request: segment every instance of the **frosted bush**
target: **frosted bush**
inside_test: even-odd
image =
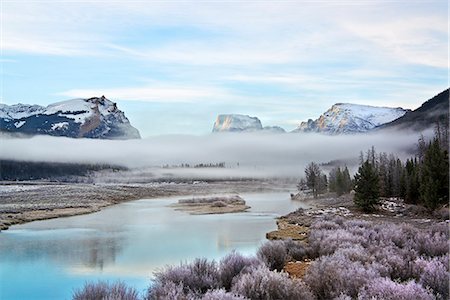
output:
[[[338,253],[330,256],[323,256],[311,264],[304,278],[305,283],[308,285],[316,296],[321,299],[331,299],[338,296],[342,293],[346,294],[352,297],[356,296],[360,288],[367,284],[369,282],[380,276],[379,272],[375,269],[364,265],[358,261],[352,261],[343,255]]]
[[[168,282],[164,283],[159,283],[149,288],[148,293],[145,299],[148,300],[193,300],[196,298],[190,293],[185,293],[184,289],[182,284],[176,284],[173,282]]]
[[[441,256],[447,254],[449,251],[448,237],[449,238],[448,234],[441,232],[423,232],[416,235],[417,246],[419,253],[432,257],[437,256]]]
[[[289,239],[285,241],[284,242],[284,246],[286,250],[288,257],[289,260],[296,260],[298,261],[304,259],[307,255],[307,249],[300,243]]]
[[[382,274],[388,276],[392,279],[406,280],[414,276],[414,262],[417,257],[417,253],[415,250],[406,248],[401,249],[394,246],[387,247],[383,247],[372,249],[376,262],[384,266],[388,270],[388,274]]]
[[[232,283],[233,279],[242,272],[251,267],[257,266],[263,263],[257,259],[253,257],[246,257],[234,251],[233,251],[226,256],[220,261],[219,268],[219,275],[221,286],[227,290],[230,290]]]
[[[352,298],[351,297],[347,295],[342,293],[343,294],[341,294],[337,297],[333,298],[333,300],[352,300]]]
[[[301,299],[305,300],[316,299],[309,289],[301,280],[295,279],[290,279],[286,273],[282,273],[270,271],[267,267],[259,267],[253,269],[251,272],[243,274],[233,283],[232,290],[234,292],[250,299],[272,299],[295,300]]]
[[[122,282],[116,282],[111,284],[101,281],[96,283],[86,283],[83,288],[74,292],[72,299],[75,300],[135,300],[139,299],[138,294],[136,290],[128,286]]]
[[[217,290],[213,290],[208,292],[203,296],[202,300],[243,300],[248,299],[242,296],[227,292],[223,289],[219,289]]]
[[[440,299],[449,299],[449,276],[448,263],[448,256],[444,256],[447,258],[447,262],[443,262],[441,258],[435,258],[428,261],[424,265],[420,277],[419,283],[421,283],[425,287],[432,289],[436,296]]]
[[[317,256],[329,255],[334,253],[338,248],[353,247],[354,245],[361,244],[364,239],[360,236],[354,235],[346,230],[342,229],[338,229],[336,230],[325,230],[311,231],[309,237],[309,242],[310,246],[313,250]]]
[[[288,258],[286,248],[283,241],[268,241],[263,244],[257,251],[257,257],[271,270],[276,270],[281,271],[283,268]]]
[[[389,279],[385,278],[378,278],[370,283],[361,290],[358,296],[358,300],[433,300],[434,296],[428,291],[419,284],[413,281],[408,282],[404,284],[397,283]]]
[[[207,290],[218,288],[220,284],[218,269],[216,263],[213,261],[209,262],[207,259],[201,258],[203,259],[195,259],[191,264],[183,264],[179,266],[171,266],[160,272],[155,273],[155,278],[153,287],[150,287],[149,294],[160,293],[160,289],[166,290],[168,288],[165,284],[172,283],[177,287],[182,286],[185,295],[192,293],[198,295],[204,294]]]

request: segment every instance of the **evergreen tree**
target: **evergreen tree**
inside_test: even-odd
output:
[[[319,167],[315,162],[311,162],[306,168],[305,170],[306,180],[306,185],[312,190],[314,198],[318,198],[317,197],[319,193],[323,193],[326,189],[327,184],[326,179],[326,175],[324,179],[321,171]]]
[[[447,149],[442,149],[440,143],[439,138],[435,137],[433,141],[429,143],[424,152],[423,159],[420,171],[420,196],[421,200],[425,206],[431,209],[437,208],[439,204],[448,203],[449,183],[449,178],[448,167],[449,169],[448,153]]]
[[[330,192],[335,192],[337,196],[340,196],[346,193],[349,193],[353,187],[352,181],[347,166],[346,166],[342,172],[340,167],[333,168],[330,172],[329,177],[329,188]]]
[[[355,192],[354,203],[366,212],[370,212],[374,210],[374,206],[379,203],[379,196],[380,192],[379,187],[379,178],[375,168],[368,158],[359,168],[357,173],[355,176]]]
[[[343,181],[343,189],[344,193],[348,193],[353,189],[353,185],[348,168],[345,166],[343,173],[342,171]]]

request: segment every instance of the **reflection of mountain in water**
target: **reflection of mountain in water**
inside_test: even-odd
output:
[[[62,241],[58,236],[51,238],[42,232],[30,232],[30,235],[25,235],[28,240],[25,244],[24,248],[22,243],[18,244],[14,243],[14,239],[3,238],[0,247],[0,251],[3,257],[14,256],[14,259],[20,258],[21,262],[32,261],[39,259],[46,259],[66,265],[68,263],[94,269],[103,270],[104,267],[115,263],[116,257],[122,250],[123,240],[122,238],[113,233],[109,236],[99,236],[95,231],[89,232],[89,230],[80,230],[79,234],[74,234],[74,229],[60,230]],[[63,238],[68,234],[72,235],[71,239]]]

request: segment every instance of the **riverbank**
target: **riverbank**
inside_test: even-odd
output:
[[[272,191],[282,191],[287,193],[293,188],[291,184],[275,181],[247,180],[242,181],[193,182],[187,183],[164,182],[140,184],[92,184],[78,183],[72,184],[41,182],[1,182],[0,187],[0,230],[5,230],[14,225],[34,221],[85,214],[99,211],[103,208],[120,203],[140,199],[148,199],[173,196],[198,196],[223,193],[242,193]]]
[[[340,197],[326,196],[318,199],[308,198],[303,198],[299,201],[308,205],[311,209],[299,209],[277,219],[277,230],[266,233],[266,238],[270,240],[292,240],[297,242],[306,247],[310,247],[311,243],[309,236],[315,236],[316,241],[312,243],[317,243],[317,227],[315,230],[313,224],[325,219],[324,223],[330,224],[336,220],[336,216],[342,222],[348,222],[358,224],[373,224],[373,226],[380,226],[386,228],[401,228],[410,226],[420,232],[425,232],[441,224],[448,224],[448,205],[439,210],[432,212],[427,210],[423,207],[417,205],[405,204],[402,199],[393,198],[387,199],[382,199],[380,204],[375,212],[371,214],[367,214],[359,210],[353,203],[353,196],[349,194]],[[293,260],[286,262],[284,269],[291,277],[302,278],[307,273],[308,269],[317,257],[307,257],[299,261]],[[327,226],[334,226],[338,229],[338,225],[326,225]],[[315,234],[310,232],[316,230]]]

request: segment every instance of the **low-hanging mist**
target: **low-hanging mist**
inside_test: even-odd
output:
[[[360,151],[365,151],[373,145],[380,152],[391,152],[402,158],[411,156],[416,147],[419,136],[417,132],[394,131],[377,133],[335,136],[307,133],[299,134],[223,133],[204,136],[172,135],[155,137],[139,140],[110,140],[74,139],[61,137],[37,136],[30,138],[15,138],[3,136],[0,148],[0,159],[28,161],[83,163],[95,163],[119,165],[134,169],[141,169],[170,166],[225,163],[225,168],[175,168],[166,173],[177,172],[182,176],[189,176],[194,172],[202,176],[301,176],[306,164],[312,161],[326,163],[335,160],[340,160],[349,164],[357,162]]]

